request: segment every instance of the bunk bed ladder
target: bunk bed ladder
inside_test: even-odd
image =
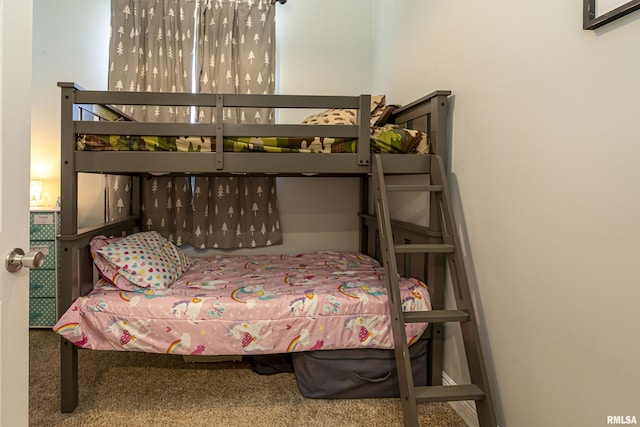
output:
[[[425,185],[386,185],[382,157],[374,154],[372,169],[374,189],[374,201],[380,236],[380,245],[386,274],[398,377],[405,426],[419,426],[418,413],[418,403],[474,400],[480,427],[496,426],[497,422],[479,338],[477,323],[472,304],[468,281],[463,261],[458,252],[455,234],[457,229],[450,206],[444,166],[441,156],[431,154],[431,166],[430,183]],[[458,323],[461,329],[470,376],[471,384],[446,386],[436,385],[414,387],[411,365],[404,325],[412,322],[446,323],[451,322]],[[436,309],[423,312],[403,312],[399,288],[399,279],[396,253],[415,254],[444,254],[449,270],[457,307],[451,310]],[[442,234],[441,242],[425,244],[395,244],[393,240],[386,191],[428,191],[430,195],[431,211],[439,213],[438,219]],[[431,378],[429,384],[441,384],[441,379]]]

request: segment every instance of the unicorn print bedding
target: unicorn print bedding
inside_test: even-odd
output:
[[[292,255],[271,255],[251,256],[221,255],[191,258],[156,232],[145,232],[122,238],[95,238],[91,245],[95,263],[102,277],[88,295],[78,298],[53,327],[55,331],[79,347],[100,350],[136,351],[190,355],[239,355],[281,353],[325,349],[372,348],[393,348],[383,268],[377,261],[361,253],[321,252]],[[426,285],[417,279],[401,279],[401,294],[405,310],[429,310],[431,306]],[[411,344],[425,331],[426,324],[406,324],[407,339]]]

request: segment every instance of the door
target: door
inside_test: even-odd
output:
[[[0,0],[0,255],[4,260],[13,247],[29,250],[29,194],[30,144],[32,11],[32,0]],[[28,422],[28,338],[28,271],[25,267],[15,273],[9,273],[3,264],[0,274],[0,426],[26,426]]]

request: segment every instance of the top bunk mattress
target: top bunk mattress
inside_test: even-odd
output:
[[[100,279],[92,292],[77,299],[55,325],[54,330],[79,347],[97,350],[137,351],[191,355],[233,355],[281,353],[325,349],[375,348],[392,349],[393,342],[383,267],[374,259],[360,253],[338,252],[318,252],[294,255],[272,255],[252,256],[220,255],[187,259],[192,265],[169,286],[122,286],[117,276],[106,274],[113,280]],[[431,306],[427,286],[419,280],[402,278],[400,283],[404,311],[429,310]],[[408,323],[406,327],[407,341],[413,344],[426,329],[426,324]],[[123,252],[118,255],[123,263],[132,263]],[[144,260],[138,259],[139,267],[143,268]]]
[[[76,145],[78,151],[153,151],[186,152],[215,152],[216,138],[209,136],[198,136],[180,137],[172,136],[97,135],[77,134]],[[310,137],[228,137],[223,140],[224,152],[258,152],[281,153],[356,153],[358,140],[354,138]],[[387,154],[406,153],[428,154],[428,143],[426,134],[415,130],[406,129],[390,124],[380,126],[371,126],[370,152]]]

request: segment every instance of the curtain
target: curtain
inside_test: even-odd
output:
[[[199,9],[199,2],[195,0],[112,0],[111,19],[109,90],[169,92],[191,92],[197,78],[193,71],[194,54],[196,50],[197,36],[194,30],[194,21]],[[128,106],[124,111],[137,120],[179,122],[190,122],[190,111],[187,107],[178,112],[175,107],[141,106]]]
[[[275,90],[275,7],[268,1],[221,1],[209,0],[203,9],[200,29],[202,36],[199,41],[199,58],[203,61],[200,68],[200,78],[198,84],[198,93],[237,93],[272,94]],[[233,123],[270,123],[273,119],[273,112],[268,109],[230,109],[224,110],[224,120]],[[198,115],[199,121],[215,123],[215,116],[210,109],[201,109]]]
[[[275,6],[268,0],[112,0],[109,84],[110,90],[221,93],[275,93]],[[195,248],[229,248],[265,246],[282,242],[277,210],[275,178],[227,177],[150,177],[141,183],[143,226],[148,230],[155,230],[178,244],[192,243]],[[211,108],[199,109],[150,106],[126,106],[123,110],[137,120],[179,122],[216,122]],[[107,181],[108,219],[115,219],[129,214],[130,208],[123,192],[130,187],[127,177],[109,177]],[[247,122],[272,123],[273,113],[268,109],[224,109],[224,121],[231,123]]]

